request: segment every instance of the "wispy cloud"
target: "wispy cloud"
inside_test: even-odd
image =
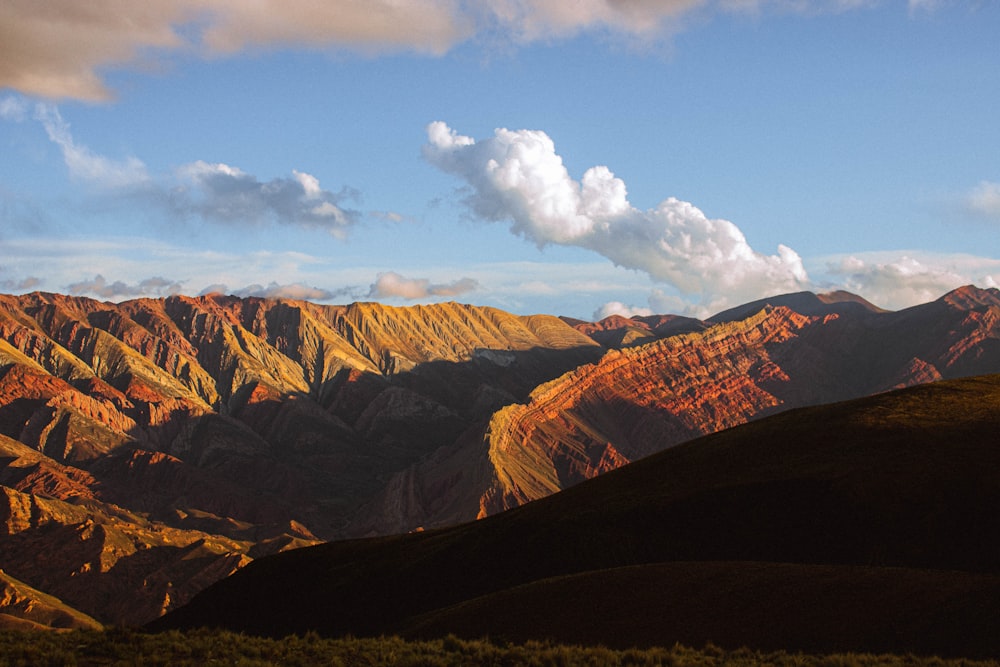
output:
[[[759,12],[772,6],[780,11],[847,10],[871,4],[865,0],[581,0],[493,0],[487,3],[460,0],[267,0],[148,0],[141,2],[54,0],[7,0],[0,4],[0,87],[9,87],[30,95],[54,99],[109,100],[113,95],[99,73],[112,67],[158,65],[173,52],[207,56],[232,55],[249,49],[346,50],[369,54],[404,50],[438,56],[471,39],[519,44],[570,37],[585,31],[625,36],[631,42],[650,42],[678,31],[692,12]],[[910,0],[911,9],[932,4],[934,0]]]
[[[129,284],[119,280],[108,282],[103,275],[97,274],[94,278],[70,284],[66,288],[69,294],[92,296],[111,300],[145,296],[166,296],[179,293],[184,289],[179,282],[157,276],[144,279],[134,284]]]
[[[0,100],[0,119],[11,121],[20,122],[26,119],[30,110],[30,106],[24,98],[19,96],[9,95]]]
[[[1000,221],[1000,183],[987,181],[982,181],[965,196],[965,206],[974,215]]]
[[[255,297],[271,299],[276,299],[280,298],[298,300],[321,301],[327,301],[339,296],[341,292],[312,287],[299,283],[281,284],[272,281],[269,285],[265,286],[255,284],[232,290],[224,285],[214,284],[202,290],[201,295],[216,292],[231,294],[241,297]]]
[[[431,283],[429,279],[408,279],[395,272],[379,273],[375,282],[371,285],[367,298],[379,299],[384,298],[402,298],[408,300],[424,299],[430,297],[454,297],[478,289],[479,285],[476,280],[469,278],[462,278],[449,283]]]
[[[588,248],[624,267],[637,270],[707,304],[733,304],[767,294],[800,290],[811,284],[800,258],[792,249],[780,244],[775,255],[761,254],[750,247],[739,227],[726,220],[709,218],[693,204],[670,197],[651,210],[639,210],[628,202],[625,183],[604,166],[588,168],[579,182],[571,178],[551,139],[542,131],[497,129],[493,137],[478,141],[457,133],[441,121],[429,124],[424,156],[430,163],[463,179],[472,189],[465,202],[473,215],[486,221],[510,221],[512,231],[542,246],[550,243]]]
[[[0,119],[19,122],[31,117],[41,124],[50,140],[59,148],[70,177],[94,188],[101,194],[124,196],[158,208],[165,215],[180,219],[197,218],[212,223],[237,224],[258,224],[270,222],[324,230],[340,238],[360,219],[360,213],[342,206],[342,201],[357,198],[358,193],[346,187],[335,193],[323,188],[316,177],[304,171],[293,170],[290,177],[262,180],[233,166],[199,160],[181,166],[167,174],[151,174],[142,160],[133,156],[117,159],[99,154],[76,140],[57,107],[47,103],[29,104],[23,97],[9,96],[0,100]]]
[[[116,189],[133,187],[149,183],[151,179],[143,162],[136,157],[129,157],[122,160],[115,160],[96,154],[86,147],[78,144],[74,140],[68,123],[64,120],[56,107],[49,104],[35,104],[34,116],[43,126],[50,140],[59,147],[71,177],[91,183],[105,188]]]
[[[948,255],[923,252],[899,252],[858,253],[825,258],[826,274],[830,278],[832,286],[860,294],[877,305],[891,309],[903,308],[932,300],[951,290],[966,284],[974,284],[981,287],[995,287],[1000,285],[1000,260],[963,254]]]
[[[25,292],[39,287],[42,283],[41,279],[33,276],[29,276],[21,279],[6,279],[0,280],[0,289],[13,292]]]

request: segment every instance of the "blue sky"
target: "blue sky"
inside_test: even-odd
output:
[[[474,3],[457,0],[329,1],[154,0],[138,3],[11,0],[0,9],[0,292],[44,290],[112,299],[212,292],[305,298],[326,304],[375,299],[395,306],[449,300],[592,319],[614,312],[707,314],[776,292],[847,289],[889,309],[927,301],[965,283],[991,288],[1000,282],[1000,2],[813,0],[504,0]]]

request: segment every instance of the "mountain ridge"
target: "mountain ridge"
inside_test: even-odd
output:
[[[894,313],[854,309],[805,315],[786,305],[766,305],[742,320],[714,323],[660,316],[638,319],[649,340],[631,345],[606,344],[552,315],[517,316],[495,309],[453,303],[399,308],[369,303],[327,306],[292,300],[243,299],[220,295],[133,300],[117,304],[54,294],[0,295],[0,463],[0,484],[30,500],[9,503],[5,512],[28,527],[0,538],[10,552],[0,563],[11,575],[105,622],[144,622],[188,598],[195,590],[169,578],[187,576],[171,548],[200,543],[204,585],[257,557],[322,541],[431,529],[491,515],[549,495],[690,438],[803,404],[826,402],[944,378],[1000,370],[1000,299],[997,291],[968,287],[926,304]],[[68,577],[104,550],[110,535],[127,547],[129,567],[110,568],[90,591]],[[180,592],[149,596],[136,606],[108,605],[95,590],[136,590],[159,568]],[[87,528],[76,510],[63,509],[60,530],[30,525],[30,512],[53,499],[85,508],[99,529]],[[77,563],[56,577],[30,556],[35,550],[64,549],[72,535]]]

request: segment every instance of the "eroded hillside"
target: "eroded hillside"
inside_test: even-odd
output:
[[[0,297],[0,519],[3,570],[12,578],[103,622],[141,623],[179,604],[207,585],[263,555],[327,540],[398,533],[475,519],[539,498],[685,440],[795,406],[826,402],[949,377],[1000,371],[998,290],[961,289],[931,303],[890,314],[845,296],[788,295],[755,305],[751,312],[703,322],[667,316],[576,325],[548,315],[517,316],[494,309],[455,304],[393,308],[375,304],[325,306],[296,301],[207,296],[109,303],[51,294]]]
[[[49,294],[0,297],[0,421],[4,524],[2,569],[104,621],[139,622],[152,618],[259,555],[353,534],[360,505],[382,489],[386,478],[455,441],[470,425],[486,421],[495,409],[525,397],[534,386],[600,355],[599,345],[552,316],[517,317],[501,311],[454,304],[403,309],[368,304],[328,307],[305,303],[215,296],[109,303]]]

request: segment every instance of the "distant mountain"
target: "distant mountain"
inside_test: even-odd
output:
[[[1000,375],[928,384],[831,405],[798,409],[688,442],[533,503],[476,522],[416,534],[332,543],[262,558],[196,596],[192,602],[153,623],[152,629],[210,626],[257,634],[324,633],[488,636],[495,640],[544,639],[619,647],[707,642],[772,650],[894,652],[987,658],[1000,653],[1000,513],[1000,453],[995,436],[1000,430]]]
[[[895,313],[881,311],[850,295],[775,297],[742,319],[716,323],[664,315],[618,321],[646,338],[605,337],[612,324],[571,323],[551,315],[517,316],[497,310],[456,304],[394,308],[373,304],[322,306],[301,301],[246,299],[217,295],[108,303],[53,294],[0,297],[0,566],[12,577],[102,622],[141,623],[183,603],[205,586],[263,556],[328,540],[392,534],[455,524],[517,507],[686,440],[787,409],[849,398],[945,378],[1000,371],[1000,292],[967,287],[934,302]]]
[[[765,298],[735,307],[721,312],[707,319],[714,323],[730,322],[744,319],[766,307],[786,307],[800,314],[810,316],[824,316],[832,314],[861,315],[865,313],[882,313],[889,312],[874,305],[857,295],[842,290],[819,294],[809,292],[800,292]]]
[[[635,316],[629,318],[619,315],[614,315],[592,323],[565,317],[561,319],[579,331],[589,336],[602,345],[609,348],[617,348],[629,347],[650,342],[656,339],[678,334],[696,332],[707,328],[708,324],[698,319],[676,315]]]
[[[491,514],[523,504],[684,441],[794,407],[826,403],[941,379],[1000,371],[1000,291],[965,288],[930,303],[898,312],[876,311],[843,297],[826,312],[815,304],[824,302],[797,295],[774,302],[801,306],[815,315],[804,315],[785,305],[765,305],[750,317],[620,350],[611,349],[596,363],[584,365],[534,389],[528,401],[509,404],[494,413],[481,437],[417,463],[384,489],[382,503],[397,512],[402,521],[377,524],[377,533],[402,532],[418,526],[439,526]],[[480,470],[478,512],[472,513],[469,485],[453,483],[460,470]],[[842,303],[852,306],[838,313]]]

